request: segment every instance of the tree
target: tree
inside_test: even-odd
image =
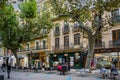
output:
[[[7,4],[3,7],[2,12],[3,10],[3,15],[2,15],[0,20],[1,22],[0,31],[1,37],[0,35],[1,38],[2,46],[13,51],[14,56],[16,57],[16,61],[18,62],[19,61],[16,53],[18,45],[19,46],[20,46],[19,41],[19,29],[17,16],[14,12],[14,9],[11,4]]]
[[[81,29],[87,34],[88,38],[88,52],[87,59],[85,67],[90,69],[90,66],[91,60],[93,57],[94,52],[95,40],[103,30],[105,30],[111,27],[112,24],[110,14],[109,12],[120,7],[120,1],[118,0],[51,0],[51,4],[53,9],[53,13],[57,16],[56,17],[63,19],[72,19],[74,22],[78,22],[79,24],[79,28]]]
[[[3,13],[1,17],[0,15],[0,20],[1,24],[0,29],[0,34],[2,35],[0,35],[2,43],[2,46],[8,49],[12,50],[13,53],[16,59],[17,65],[20,66],[19,63],[18,55],[17,52],[23,42],[27,42],[31,40],[35,37],[41,36],[42,34],[41,32],[44,28],[48,30],[50,28],[51,28],[50,22],[48,21],[49,22],[48,24],[44,24],[44,26],[39,26],[43,24],[38,22],[43,21],[39,19],[42,19],[40,18],[38,18],[37,7],[36,1],[35,0],[31,0],[29,1],[28,1],[24,3],[20,4],[20,12],[15,12],[13,6],[9,3],[5,3],[3,8],[1,8],[1,9]],[[43,20],[45,21],[50,20],[50,16]],[[47,12],[46,15],[40,15],[39,17],[41,16],[44,17],[47,15],[49,15]]]

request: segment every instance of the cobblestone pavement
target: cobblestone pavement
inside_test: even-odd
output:
[[[36,72],[38,73],[34,72],[30,72],[16,71],[12,71],[11,74],[11,78],[9,79],[7,79],[7,72],[5,71],[6,72],[2,72],[0,69],[0,74],[3,74],[5,78],[5,80],[104,80],[106,79],[101,79],[99,74],[98,76],[98,73],[95,72],[91,74],[90,74],[86,77],[81,77],[77,74],[79,73],[73,72],[71,72],[66,75],[61,75],[57,72],[50,71],[52,72],[49,71],[45,72],[46,71],[42,72]],[[107,78],[106,80],[108,80]]]

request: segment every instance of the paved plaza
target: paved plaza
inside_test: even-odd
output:
[[[7,72],[2,72],[0,69],[0,74],[3,74],[5,78],[5,80],[104,80],[106,79],[101,79],[99,74],[97,73],[99,72],[94,72],[90,74],[89,73],[87,77],[80,77],[80,75],[78,73],[74,72],[70,72],[66,75],[61,75],[57,72],[53,71],[49,72],[51,71],[45,71],[39,72],[41,71],[37,72],[33,72],[35,71],[30,72],[16,71],[12,71],[11,74],[11,78],[9,79],[7,79]],[[107,78],[106,80],[108,80]]]

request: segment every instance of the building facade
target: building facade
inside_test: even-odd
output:
[[[86,39],[84,34],[83,33],[79,28],[79,26],[78,28],[79,24],[75,22],[73,23],[72,23],[68,21],[54,21],[55,26],[51,31],[51,39],[50,37],[51,41],[51,49],[52,53],[50,55],[50,66],[58,66],[56,65],[66,63],[70,64],[71,68],[77,68],[84,67],[85,65],[85,61],[87,53],[83,51],[87,50],[87,39]],[[83,44],[84,42],[84,46]]]
[[[37,38],[35,39],[34,40],[23,44],[23,48],[19,49],[18,55],[20,62],[20,64],[22,67],[35,66],[35,65],[39,67],[39,68],[43,66],[41,65],[45,64],[46,67],[49,67],[49,63],[48,59],[49,61],[47,53],[49,52],[49,39],[47,38]]]
[[[116,66],[120,67],[119,63],[118,65],[119,61],[119,59],[120,55],[119,57],[120,53],[120,9],[117,9],[111,12],[111,17],[114,24],[114,26],[110,29],[105,32],[103,32],[103,33],[99,39],[96,39],[95,50],[95,54],[94,58],[95,57],[97,62],[95,63],[99,63],[101,59],[102,60],[106,61],[105,65],[108,67],[110,67],[110,64],[114,64],[115,59],[116,61]]]

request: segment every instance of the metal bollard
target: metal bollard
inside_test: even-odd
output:
[[[4,75],[0,75],[0,80],[4,80]]]

